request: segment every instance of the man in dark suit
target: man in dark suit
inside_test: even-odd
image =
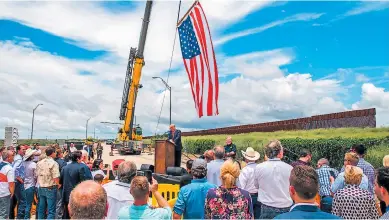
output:
[[[168,134],[168,140],[175,144],[175,167],[181,167],[181,158],[182,148],[181,135],[181,131],[176,129],[174,124],[171,124],[169,128],[170,130]]]
[[[273,219],[341,219],[334,215],[321,211],[318,206],[315,202],[315,198],[318,193],[319,189],[319,182],[318,175],[312,167],[303,165],[294,167],[292,171],[291,170],[289,192],[291,197],[295,204],[291,208],[289,212],[278,215]]]
[[[76,151],[72,153],[71,158],[72,162],[64,167],[61,171],[60,179],[60,183],[62,186],[62,196],[64,208],[63,219],[68,219],[70,218],[68,210],[69,199],[71,191],[76,187],[76,185],[86,180],[91,180],[91,176],[87,175],[87,172],[90,172],[87,166],[81,163],[82,154],[80,151]]]

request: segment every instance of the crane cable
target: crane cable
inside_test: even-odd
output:
[[[173,58],[175,47],[175,43],[176,41],[178,28],[176,28],[173,44],[170,61],[167,78],[166,83],[170,82],[169,81],[169,78],[171,70]],[[169,89],[165,86],[164,94],[162,102],[161,107],[158,118],[158,121],[155,130],[155,136],[157,135],[157,131],[160,121],[161,115],[163,108],[164,103],[166,94],[166,90]],[[181,0],[179,2],[179,4],[177,17],[177,21],[176,24],[178,24],[179,20],[181,5]],[[171,92],[170,90],[169,92]]]

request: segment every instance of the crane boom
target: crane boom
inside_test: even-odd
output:
[[[135,106],[138,90],[140,88],[142,88],[140,81],[143,65],[144,67],[144,51],[151,12],[152,6],[153,1],[148,0],[146,4],[142,26],[137,51],[135,48],[131,48],[127,67],[126,76],[123,93],[122,101],[119,118],[124,121],[123,127],[119,131],[118,137],[120,141],[127,141],[140,140],[142,139],[141,135],[137,135],[134,131],[134,118]]]

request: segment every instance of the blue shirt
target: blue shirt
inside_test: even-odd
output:
[[[222,165],[225,161],[221,159],[215,159],[217,160],[213,160],[207,164],[207,180],[208,182],[216,185],[216,186],[220,186],[221,184],[220,173],[220,169]]]
[[[25,177],[25,167],[23,163],[23,157],[21,155],[17,154],[14,158],[13,167],[15,174],[15,183],[16,181],[16,177],[20,177],[23,181]]]
[[[204,219],[204,211],[205,199],[209,189],[218,187],[215,185],[207,182],[206,178],[201,179],[193,179],[190,184],[185,186],[180,189],[177,200],[173,209],[174,212],[179,215],[183,215],[184,219]]]
[[[389,206],[386,207],[386,212],[379,218],[381,219],[389,219]]]
[[[358,163],[357,166],[363,170],[363,174],[368,178],[368,189],[370,193],[374,195],[374,188],[375,182],[374,184],[375,178],[375,173],[374,168],[371,164],[364,160],[364,158],[360,158]],[[344,167],[342,167],[341,172],[344,172]]]
[[[291,208],[290,212],[284,213],[277,216],[273,219],[340,219],[340,218],[336,216],[322,211],[316,206],[312,204],[305,204],[301,203],[295,205]]]
[[[345,187],[345,180],[344,176],[345,174],[346,173],[342,172],[337,177],[331,187],[331,191],[335,194],[337,190],[342,189]],[[359,186],[361,189],[365,189],[368,190],[368,180],[367,176],[363,174],[361,182]]]
[[[172,219],[172,212],[170,208],[171,207],[151,209],[149,205],[145,205],[139,206],[132,205],[130,206],[126,206],[120,209],[118,215],[118,219],[168,219]]]

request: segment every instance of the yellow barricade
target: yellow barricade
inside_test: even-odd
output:
[[[178,184],[158,184],[158,192],[160,192],[163,198],[164,198],[168,201],[174,199],[175,199],[178,197],[178,193],[180,189],[180,185]],[[157,202],[153,194],[152,199],[152,204],[153,206],[157,206]],[[174,202],[175,204],[175,201]]]

